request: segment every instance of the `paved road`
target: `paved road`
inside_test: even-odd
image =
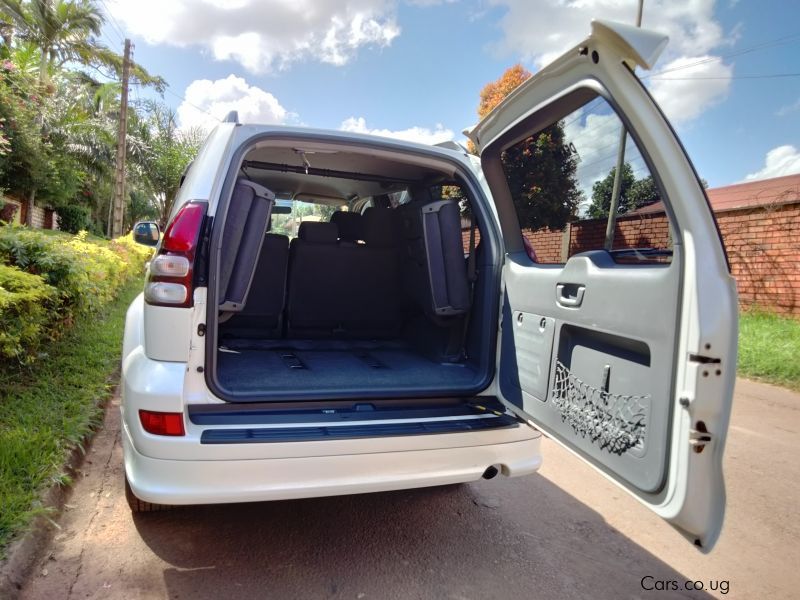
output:
[[[728,598],[800,598],[800,511],[798,507],[800,396],[780,389],[740,380],[726,459],[729,496],[726,526],[716,550],[708,557],[695,552],[680,536],[623,493],[549,441],[544,445],[545,465],[539,475],[513,480],[501,478],[469,485],[347,497],[213,507],[196,507],[132,517],[123,497],[118,409],[112,406],[67,508],[51,550],[22,594],[26,599],[93,598],[332,598],[355,599],[414,598],[636,598],[711,597],[699,592],[644,591],[640,582],[700,580],[706,583],[728,581],[728,593],[712,592],[713,596]]]

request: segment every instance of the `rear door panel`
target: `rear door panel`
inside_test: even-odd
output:
[[[625,61],[650,66],[654,55],[648,49],[663,47],[657,34],[596,22],[591,37],[521,86],[469,134],[481,151],[482,165],[499,213],[507,254],[504,270],[504,301],[498,369],[501,395],[550,436],[602,472],[680,530],[696,545],[708,551],[717,539],[724,514],[725,494],[721,464],[735,376],[736,336],[736,294],[714,220],[697,177],[671,127]],[[663,260],[622,260],[618,253],[601,249],[578,254],[555,266],[532,262],[525,251],[515,201],[503,165],[503,152],[559,121],[566,132],[572,123],[565,117],[577,113],[585,126],[594,117],[616,115],[638,151],[637,160],[653,176],[669,220],[672,246],[659,255]],[[590,115],[589,107],[599,97],[611,107],[608,115]],[[587,150],[580,157],[585,166],[593,163]]]
[[[559,439],[573,439],[577,449],[597,463],[611,468],[630,484],[650,493],[660,488],[665,476],[673,355],[677,335],[675,319],[680,281],[677,260],[668,266],[651,268],[616,265],[603,251],[572,257],[562,269],[538,269],[534,276],[529,272],[532,266],[526,256],[509,256],[504,273],[506,284],[506,306],[512,306],[517,316],[502,321],[501,380],[508,380],[514,364],[531,364],[531,337],[524,333],[524,324],[529,315],[538,315],[552,332],[554,352],[547,353],[546,348],[535,360],[547,360],[547,393],[542,394],[542,381],[535,389],[522,378],[518,390],[502,390],[508,399],[516,391],[515,405],[536,416],[537,424]],[[580,307],[564,307],[557,302],[559,284],[583,285],[585,290]],[[605,414],[599,416],[591,404],[602,400]]]

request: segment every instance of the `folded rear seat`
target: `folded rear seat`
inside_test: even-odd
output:
[[[470,293],[461,232],[460,210],[457,202],[450,200],[432,201],[428,189],[417,189],[412,192],[413,201],[398,208],[403,250],[402,272],[404,289],[414,305],[420,309],[429,317],[438,322],[466,314],[470,307]]]
[[[241,312],[234,315],[224,326],[224,333],[231,336],[247,338],[273,338],[280,337],[282,329],[282,317],[286,293],[288,263],[289,257],[289,237],[284,235],[267,233],[264,238],[255,271],[245,305]]]

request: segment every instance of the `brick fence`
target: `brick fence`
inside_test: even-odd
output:
[[[758,306],[787,314],[800,315],[800,199],[791,202],[763,205],[731,210],[717,211],[716,217],[727,251],[732,273],[737,281],[740,305],[744,307]],[[536,252],[538,261],[544,263],[562,263],[568,257],[583,251],[602,248],[604,244],[606,220],[584,220],[571,223],[563,231],[544,229],[536,231],[526,230],[522,232]],[[623,216],[618,219],[613,248],[670,248],[669,224],[664,212],[647,213]],[[468,233],[464,232],[465,250],[468,243]]]
[[[34,228],[43,229],[58,229],[58,221],[57,214],[53,209],[34,206],[32,221]],[[4,203],[18,206],[13,218],[13,222],[17,224],[25,224],[27,219],[28,207],[27,202],[6,196],[3,199]]]

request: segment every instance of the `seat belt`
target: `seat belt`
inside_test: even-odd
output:
[[[463,317],[463,325],[461,341],[461,355],[463,359],[468,358],[466,349],[469,326],[473,309],[474,293],[475,283],[477,279],[476,251],[476,220],[474,212],[470,205],[470,232],[467,265],[467,277],[469,289],[469,312]]]

